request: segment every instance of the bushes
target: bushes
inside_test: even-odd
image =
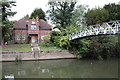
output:
[[[102,36],[97,36],[92,38],[91,41],[91,46],[90,44],[91,48],[90,46],[91,50],[91,53],[95,54],[96,55],[98,56],[96,57],[101,56],[103,58],[108,58],[114,56],[116,56],[117,55],[115,51],[117,43],[118,43],[118,39],[117,36],[113,35],[106,35]]]
[[[54,46],[61,47],[59,46],[60,44],[59,43],[61,36],[54,36],[53,38],[53,42]]]
[[[29,34],[28,39],[28,45],[31,41],[31,36]]]
[[[71,47],[68,49],[75,54],[78,58],[86,57],[89,53],[90,49],[90,45],[89,40],[73,40],[75,41],[71,41]]]
[[[60,47],[68,50],[75,54],[78,58],[83,58],[83,57],[87,58],[85,57],[90,58],[96,58],[102,60],[105,58],[108,58],[114,56],[118,56],[119,49],[117,48],[118,44],[118,36],[112,35],[104,35],[91,37],[83,39],[80,40],[80,39],[69,41],[69,36],[68,36],[70,32],[71,34],[72,30],[71,31],[69,30],[73,28],[69,28],[67,29],[59,31],[61,32],[52,31],[51,34],[51,40],[54,44],[54,46]]]
[[[56,29],[56,30],[51,31],[50,35],[51,33],[51,40],[54,44],[55,46],[67,49],[69,49],[70,45],[69,38],[69,36],[62,36],[62,35],[61,31]]]
[[[45,46],[48,47],[51,45],[50,39],[50,35],[45,35],[43,38],[43,39],[45,42]]]
[[[60,38],[59,45],[61,48],[69,49],[70,45],[69,36],[63,36]]]
[[[65,49],[69,49],[70,45],[69,38],[68,36],[54,36],[53,40],[54,46],[60,47]]]
[[[111,35],[113,36],[109,35],[108,36],[106,35],[102,36],[98,36],[84,39],[81,40],[77,39],[79,40],[74,40],[70,42],[71,47],[68,49],[73,53],[79,58],[84,58],[82,57],[89,58],[94,58],[102,60],[106,58],[114,57],[116,56],[117,58],[118,54],[117,48],[118,42],[118,40],[117,36]]]

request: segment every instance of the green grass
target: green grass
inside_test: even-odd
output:
[[[2,46],[2,50],[0,50],[0,52],[15,52],[22,51],[20,52],[25,51],[33,51],[31,49],[31,45],[29,44],[13,44],[9,45],[6,45]],[[56,47],[52,45],[50,47],[46,47],[45,44],[46,43],[40,43],[38,44],[39,46],[41,51],[49,51],[53,50],[51,51],[56,50],[63,50],[60,48],[56,48],[56,49],[52,47]]]
[[[39,46],[41,51],[48,51],[59,50],[63,50],[60,48],[52,48],[56,46],[51,45],[50,47],[46,47],[45,44],[46,43],[40,43],[38,44]]]
[[[2,46],[2,50],[0,50],[0,52],[11,52],[24,51],[33,51],[31,49],[31,45],[29,44],[13,44],[9,45],[6,45]]]

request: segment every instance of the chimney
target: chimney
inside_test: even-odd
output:
[[[39,17],[37,15],[36,17],[36,21],[39,21]]]
[[[28,20],[29,19],[29,15],[27,14],[26,16],[26,20]]]

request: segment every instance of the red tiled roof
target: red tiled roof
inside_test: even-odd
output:
[[[27,22],[26,21],[28,20],[24,19],[21,19],[15,23],[13,27],[13,28],[17,29],[15,28],[23,29],[27,29],[26,24],[27,26]],[[51,25],[50,25],[45,21],[42,19],[41,18],[39,22],[40,26],[40,29],[51,29]],[[33,19],[29,19],[28,21],[31,23],[31,22],[35,20]]]
[[[28,28],[26,26],[26,20],[25,19],[21,19],[15,23],[13,27],[14,28],[26,28],[24,29]]]
[[[40,29],[51,29],[51,25],[50,25],[45,21],[42,19],[41,18],[39,24],[40,22]]]

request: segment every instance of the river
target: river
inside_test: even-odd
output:
[[[2,67],[3,72],[2,70],[3,78],[6,75],[10,74],[14,74],[15,78],[118,78],[118,59],[109,59],[100,61],[98,60],[92,60],[84,59],[80,60],[74,59],[65,59],[61,60],[53,60],[37,61],[23,61],[19,63],[13,62],[3,62],[2,65],[3,69]]]

